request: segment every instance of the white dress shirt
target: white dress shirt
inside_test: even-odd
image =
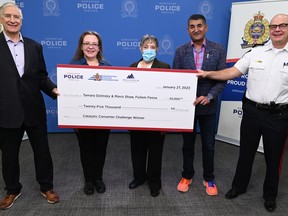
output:
[[[268,104],[273,100],[276,104],[281,103],[288,103],[288,44],[282,49],[275,49],[272,44],[273,43],[269,43],[261,47],[252,48],[251,52],[246,53],[234,66],[243,74],[249,73],[248,74],[246,97],[254,102]]]

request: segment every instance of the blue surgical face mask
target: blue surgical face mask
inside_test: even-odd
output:
[[[149,62],[153,60],[156,56],[156,51],[152,49],[146,49],[148,50],[144,50],[142,54],[142,56],[144,60],[144,61]]]

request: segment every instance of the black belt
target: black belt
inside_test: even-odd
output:
[[[250,100],[246,98],[247,102],[256,107],[257,109],[267,111],[272,111],[279,112],[288,111],[288,104],[286,103],[282,103],[278,104],[271,102],[273,103],[268,104],[264,104],[255,102]]]

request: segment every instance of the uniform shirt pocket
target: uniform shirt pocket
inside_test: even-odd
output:
[[[282,69],[281,68],[280,72],[282,79],[282,80],[283,85],[288,85],[288,67],[286,67]]]
[[[264,63],[259,61],[260,62],[252,62],[249,66],[249,73],[248,75],[250,79],[257,80],[262,80],[264,76],[265,63],[264,65]]]

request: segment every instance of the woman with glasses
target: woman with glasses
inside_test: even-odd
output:
[[[106,151],[110,130],[106,129],[74,129],[76,135],[78,140],[80,151],[80,157],[84,175],[85,182],[84,191],[86,195],[90,195],[94,194],[94,185],[97,193],[104,193],[106,189],[105,185],[102,178],[104,163],[105,163]],[[111,66],[111,64],[103,58],[102,40],[100,36],[97,32],[91,31],[81,33],[75,55],[70,64],[82,65],[97,66]]]
[[[131,151],[133,171],[133,175],[134,177],[133,181],[129,184],[129,188],[132,189],[136,188],[141,185],[147,180],[148,185],[150,189],[151,195],[153,197],[157,197],[161,188],[161,176],[162,156],[165,133],[158,131],[130,131]],[[133,63],[130,67],[145,68],[164,68],[171,69],[170,65],[164,62],[159,61],[156,57],[156,53],[158,49],[158,41],[156,37],[151,35],[144,35],[140,43],[140,51],[142,55],[141,59]]]

